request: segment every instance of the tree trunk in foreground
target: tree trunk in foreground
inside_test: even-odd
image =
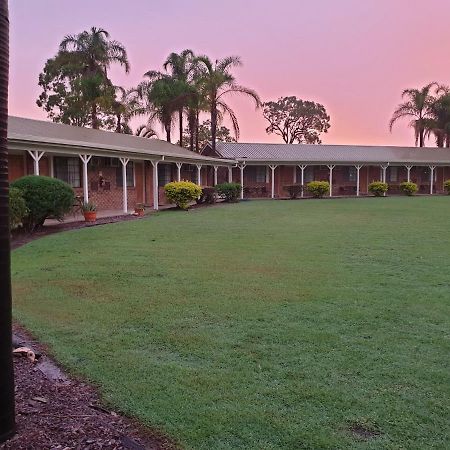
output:
[[[14,381],[12,359],[12,338],[10,252],[9,205],[8,194],[9,189],[8,178],[8,152],[7,147],[8,91],[9,53],[9,33],[8,4],[7,0],[0,0],[0,443],[13,435],[15,431],[14,390]]]

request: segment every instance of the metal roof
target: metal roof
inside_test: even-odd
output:
[[[342,145],[323,145],[244,143],[232,143],[216,142],[216,153],[222,157],[242,161],[257,163],[257,162],[294,164],[295,163],[333,163],[340,164],[351,163],[366,163],[437,164],[450,164],[450,148],[414,147],[377,146]]]
[[[56,123],[52,122],[9,116],[8,121],[8,142],[11,147],[19,145],[50,146],[63,150],[66,148],[81,149],[86,152],[100,150],[119,153],[133,157],[134,154],[156,158],[163,156],[183,160],[199,160],[198,163],[214,161],[224,163],[228,162],[204,156],[181,147],[158,139],[151,139],[135,136]]]

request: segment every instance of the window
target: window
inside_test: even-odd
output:
[[[314,168],[310,166],[309,166],[305,168],[304,173],[304,184],[308,183],[309,182],[314,181]]]
[[[398,180],[398,167],[393,166],[388,168],[388,181],[391,182],[397,182]]]
[[[159,164],[158,167],[158,186],[162,187],[166,185],[168,183],[172,181],[172,179],[171,166],[167,164]]]
[[[127,187],[134,187],[134,164],[131,160],[127,165],[126,168],[126,179]],[[116,167],[116,186],[118,187],[123,187],[122,172],[123,168],[121,163],[120,167]]]
[[[255,169],[255,179],[256,183],[265,183],[266,181],[266,167],[264,166],[256,166]]]
[[[357,171],[356,167],[352,166],[348,167],[347,177],[347,181],[352,182],[356,182],[357,180]]]
[[[55,177],[67,183],[72,187],[81,187],[80,166],[80,159],[73,157],[54,157],[54,171]]]

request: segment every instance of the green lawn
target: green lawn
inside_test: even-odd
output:
[[[161,429],[187,449],[450,449],[450,197],[399,198],[304,201],[253,201],[183,212],[169,210],[145,219],[53,235],[16,250],[13,255],[14,316],[53,349],[54,355],[70,370],[98,384],[106,401],[151,427]],[[360,426],[376,432],[370,439],[357,438],[349,429]]]

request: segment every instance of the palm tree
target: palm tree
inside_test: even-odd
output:
[[[438,86],[436,82],[432,82],[420,89],[405,89],[402,94],[402,98],[407,100],[406,101],[398,105],[394,112],[389,124],[390,131],[392,131],[393,126],[400,118],[410,118],[411,120],[409,126],[413,128],[415,133],[415,145],[419,144],[420,147],[424,147],[424,143],[426,131],[426,123],[430,113],[429,109],[431,104],[433,103],[433,98],[430,92],[433,87]]]
[[[112,102],[111,107],[112,111],[116,118],[116,128],[114,132],[128,134],[133,134],[129,124],[130,119],[137,114],[140,106],[140,104],[136,90],[132,89],[127,90],[120,86],[115,86],[115,96]]]
[[[7,138],[8,104],[9,42],[9,30],[8,7],[7,1],[3,0],[0,3],[0,406],[0,443],[8,438],[15,432],[14,391],[14,380],[12,360],[11,291],[10,260],[10,237],[8,207],[8,161]]]
[[[439,96],[429,105],[429,117],[426,121],[425,126],[426,130],[425,134],[428,138],[432,134],[434,134],[436,141],[436,145],[439,147],[450,147],[450,88],[446,86],[438,86],[435,94]]]
[[[194,59],[198,64],[201,74],[201,84],[211,116],[211,127],[212,149],[215,150],[216,144],[217,125],[221,118],[226,114],[230,117],[233,129],[237,139],[239,136],[239,126],[235,112],[224,102],[224,96],[228,94],[242,94],[247,96],[254,100],[257,108],[262,104],[258,95],[254,90],[236,84],[235,77],[229,72],[233,67],[237,67],[242,64],[240,58],[236,56],[232,56],[217,60],[213,63],[208,56],[200,56]]]
[[[192,50],[186,49],[179,54],[172,52],[167,58],[162,67],[166,70],[170,69],[170,74],[173,79],[178,81],[186,86],[186,99],[189,95],[191,78],[194,68],[193,62],[194,54]],[[178,110],[179,133],[180,135],[179,144],[182,148],[183,144],[183,114],[185,105],[181,103]]]
[[[146,125],[142,124],[136,130],[135,135],[139,137],[147,138],[151,138],[156,137],[157,139],[157,134],[154,130],[150,128]]]
[[[111,64],[118,64],[124,68],[127,74],[130,68],[126,50],[122,44],[116,41],[109,39],[109,34],[106,30],[99,28],[93,27],[88,31],[84,31],[76,35],[69,35],[64,38],[60,45],[60,53],[68,55],[78,65],[80,65],[83,77],[82,84],[85,95],[91,104],[91,122],[92,128],[97,129],[99,126],[97,114],[97,110],[99,99],[102,95],[105,88],[111,85],[108,77],[107,72]]]
[[[166,134],[166,140],[171,143],[171,136],[175,113],[179,111],[180,107],[186,103],[186,91],[187,93],[186,83],[177,80],[166,74],[154,71],[150,71],[143,75],[148,79],[140,83],[136,89],[142,104],[138,111],[139,114],[148,114],[148,119],[147,126],[151,129],[151,124],[156,120],[161,123]]]

